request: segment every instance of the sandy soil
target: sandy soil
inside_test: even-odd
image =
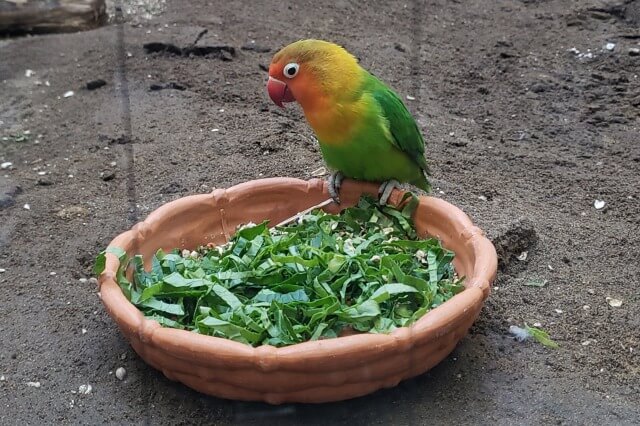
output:
[[[634,49],[640,48],[640,0],[551,1],[371,1],[361,7],[346,1],[236,2],[192,0],[168,3],[159,15],[134,18],[90,32],[0,40],[0,161],[13,163],[0,171],[0,269],[0,423],[5,424],[433,424],[640,424],[640,295],[640,200],[640,57]],[[324,163],[298,108],[277,109],[266,96],[264,69],[275,49],[307,36],[340,42],[405,98],[425,134],[436,195],[461,207],[495,242],[501,254],[501,268],[493,292],[472,332],[444,362],[423,376],[361,399],[320,406],[295,405],[275,407],[208,398],[170,381],[143,363],[126,343],[99,303],[90,273],[94,257],[116,235],[168,200],[261,177],[284,176],[307,178]],[[227,45],[235,48],[235,55],[182,56],[145,52],[144,43],[163,42],[186,48],[206,29],[197,46]],[[562,346],[556,350],[509,338],[508,326],[539,323]],[[83,85],[95,79],[105,79],[106,85],[90,92]],[[121,365],[129,372],[122,382],[112,372]],[[76,394],[82,384],[93,386],[90,394]],[[608,297],[623,301],[620,307],[609,306]],[[594,208],[595,199],[605,201],[604,209]],[[514,258],[525,251],[529,254],[524,262]]]

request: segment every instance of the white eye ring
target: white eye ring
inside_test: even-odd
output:
[[[283,69],[283,75],[288,78],[292,78],[296,76],[299,70],[299,64],[295,63],[288,63]]]

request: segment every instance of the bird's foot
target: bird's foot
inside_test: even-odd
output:
[[[383,206],[386,205],[393,189],[399,187],[399,181],[392,179],[382,183],[379,188],[378,192],[379,198],[379,204]]]
[[[339,192],[344,176],[340,171],[336,171],[331,174],[328,180],[328,190],[329,194],[336,204],[340,204]]]

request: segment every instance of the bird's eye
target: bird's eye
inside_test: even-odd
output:
[[[290,63],[284,66],[283,72],[284,76],[288,78],[292,78],[296,76],[299,70],[299,64],[295,63]]]

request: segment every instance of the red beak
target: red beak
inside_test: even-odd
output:
[[[280,107],[284,108],[284,102],[291,102],[296,100],[291,93],[286,83],[272,77],[269,77],[268,81],[267,86],[268,93],[273,102]]]

